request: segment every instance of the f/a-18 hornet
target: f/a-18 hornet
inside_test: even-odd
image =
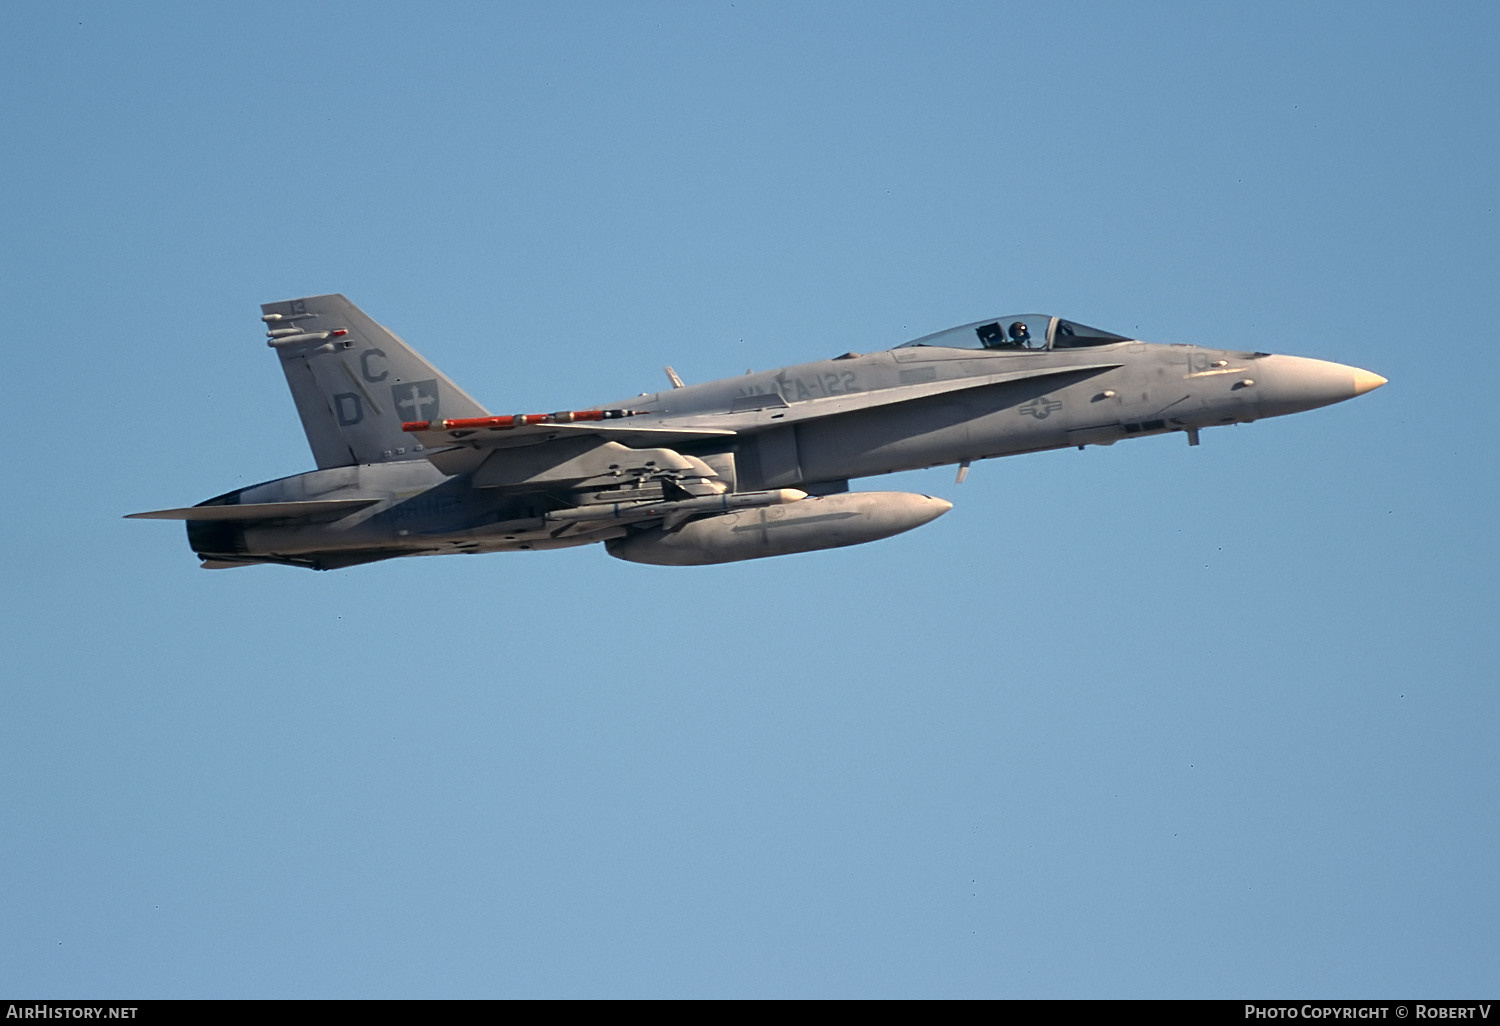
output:
[[[925,524],[952,508],[945,499],[905,492],[849,492],[850,479],[956,463],[960,482],[974,460],[1181,431],[1194,446],[1202,429],[1299,412],[1353,398],[1386,383],[1377,373],[1317,359],[1181,345],[1151,344],[1050,315],[1007,315],[949,329],[895,347],[697,385],[684,385],[669,366],[670,389],[588,409],[539,414],[493,415],[395,336],[339,294],[263,305],[269,345],[278,355],[318,469],[229,492],[192,507],[133,514],[136,518],[185,520],[189,543],[208,569],[269,563],[329,570],[401,556],[553,549],[602,542],[611,556],[647,564],[702,565],[833,548],[884,538]]]

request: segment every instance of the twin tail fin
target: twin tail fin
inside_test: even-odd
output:
[[[378,324],[341,294],[331,294],[263,304],[262,309],[269,345],[276,350],[318,469],[419,458],[424,454],[401,428],[402,422],[486,416],[489,412],[390,331]]]

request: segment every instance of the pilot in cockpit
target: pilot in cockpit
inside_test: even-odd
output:
[[[1030,348],[1032,343],[1028,328],[1024,321],[1017,320],[1010,325],[1008,330],[1011,346]]]

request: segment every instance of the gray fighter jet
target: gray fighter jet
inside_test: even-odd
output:
[[[952,508],[944,499],[911,492],[848,492],[850,479],[956,463],[960,482],[974,460],[1180,431],[1196,446],[1201,429],[1299,412],[1349,399],[1383,385],[1387,379],[1358,368],[1302,357],[1147,343],[1051,315],[1010,315],[956,327],[892,348],[686,387],[669,366],[670,389],[584,410],[495,416],[340,294],[263,305],[268,342],[280,359],[318,469],[229,492],[192,507],[131,514],[135,518],[185,520],[189,543],[208,569],[270,563],[328,570],[401,556],[550,549],[601,542],[614,557],[648,564],[700,566],[875,541],[925,524]]]

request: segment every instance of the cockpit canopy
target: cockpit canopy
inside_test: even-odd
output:
[[[1127,337],[1050,315],[1026,314],[1004,316],[949,329],[911,341],[897,348],[917,347],[921,346],[965,349],[1036,350],[1090,347],[1130,341]]]

